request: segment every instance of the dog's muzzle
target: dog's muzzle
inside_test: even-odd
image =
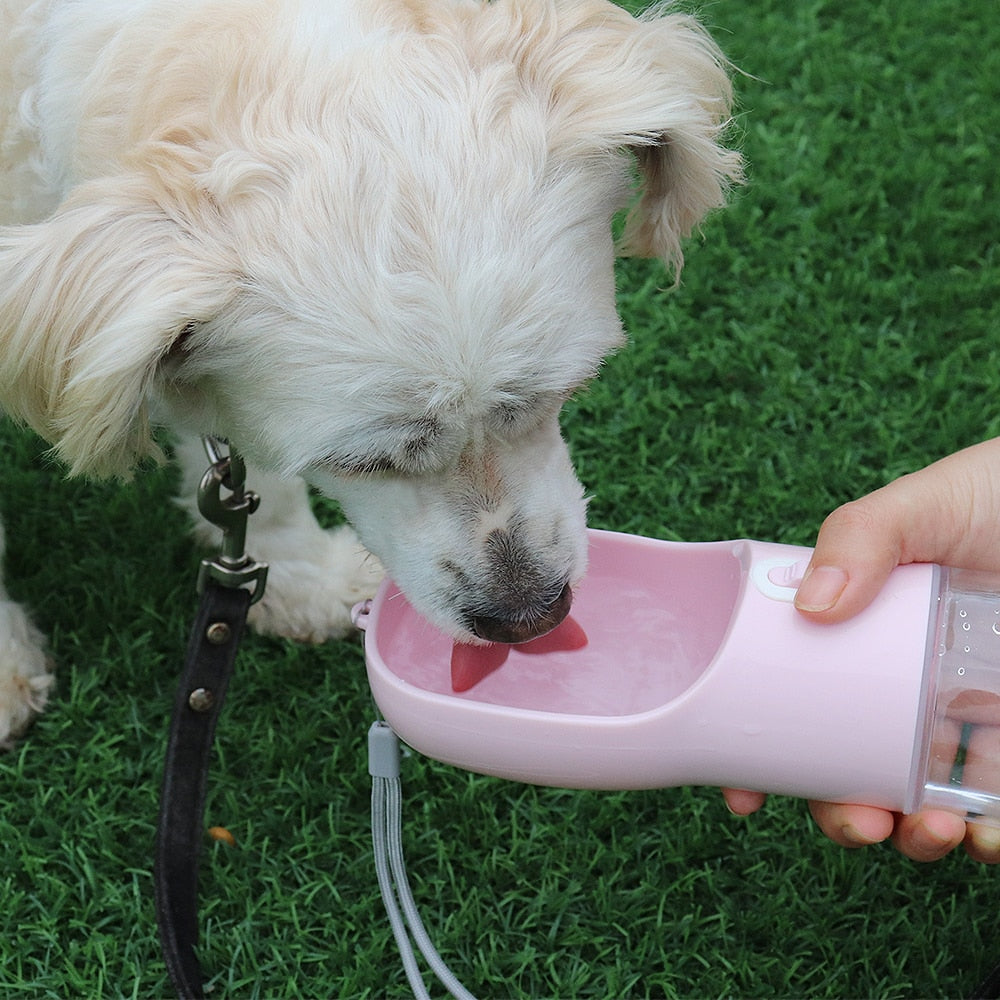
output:
[[[567,616],[571,608],[573,596],[571,586],[567,582],[555,600],[537,614],[510,619],[476,614],[470,616],[470,627],[476,636],[490,642],[513,644],[522,643],[546,634],[558,626]]]

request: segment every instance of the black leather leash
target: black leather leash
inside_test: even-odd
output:
[[[212,463],[200,485],[198,499],[202,514],[223,530],[222,552],[216,559],[203,561],[199,575],[200,604],[189,642],[175,701],[165,757],[154,868],[156,910],[162,953],[173,985],[180,1000],[204,996],[202,972],[195,951],[198,940],[197,901],[198,862],[204,831],[203,818],[209,765],[215,729],[224,701],[250,605],[262,596],[268,567],[249,558],[244,551],[247,516],[257,508],[259,498],[244,489],[245,466],[237,454],[221,455],[215,442],[205,441]],[[225,499],[220,493],[223,487],[231,492]]]
[[[163,957],[178,996],[184,1000],[203,997],[202,974],[195,952],[198,939],[197,904],[198,859],[204,834],[203,819],[209,762],[216,725],[222,707],[250,603],[250,591],[225,587],[213,581],[205,589],[189,642],[183,673],[176,695],[165,759],[154,872],[156,907]]]

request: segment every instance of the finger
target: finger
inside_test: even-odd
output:
[[[961,721],[946,717],[937,717],[934,724],[927,767],[927,780],[938,785],[949,785],[959,752],[959,747],[964,726]]]
[[[738,789],[722,789],[723,796],[728,809],[734,814],[740,816],[747,816],[757,811],[764,803],[767,797],[762,793]]]
[[[844,620],[858,613],[874,599],[895,567],[905,559],[906,538],[916,530],[912,524],[920,505],[920,482],[911,477],[904,477],[865,497],[841,506],[826,518],[818,535],[814,552],[795,599],[796,609],[817,621],[831,623]]]
[[[837,804],[813,801],[809,803],[810,813],[823,833],[836,844],[846,848],[858,848],[881,842],[893,834],[895,819],[894,813],[868,806]]]
[[[891,840],[899,851],[916,862],[929,862],[939,860],[964,841],[966,837],[966,824],[960,816],[939,810],[926,810],[919,813],[900,817]]]
[[[969,727],[969,732],[964,762],[961,771],[961,787],[992,795],[1000,784],[1000,728],[990,725],[974,725]]]
[[[977,861],[987,864],[1000,864],[1000,829],[982,824],[973,823],[968,824],[964,843],[966,851],[970,857]]]
[[[969,728],[965,755],[960,771],[961,789],[982,792],[991,798],[1000,781],[1000,728],[993,725],[975,725]],[[965,834],[965,848],[970,857],[987,864],[1000,863],[1000,829],[982,824],[970,823]]]
[[[795,597],[795,606],[800,612],[817,621],[831,623],[844,620],[858,613],[873,600],[900,559],[902,538],[890,499],[877,493],[840,507],[826,518],[819,533],[814,552]]]
[[[1000,439],[994,439],[953,454],[916,473],[904,476],[863,498],[838,508],[825,520],[818,535],[815,551],[796,597],[796,607],[813,620],[830,623],[843,620],[859,612],[871,602],[898,563],[933,562],[976,569],[1000,569],[1000,486]]]

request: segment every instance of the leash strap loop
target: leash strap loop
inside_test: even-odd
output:
[[[209,759],[217,721],[222,709],[251,599],[249,590],[229,588],[212,581],[205,587],[189,643],[183,672],[177,691],[166,752],[158,828],[154,878],[157,917],[164,959],[179,999],[198,998],[203,995],[201,970],[194,950],[198,940],[197,903],[198,857],[203,836],[203,819]]]

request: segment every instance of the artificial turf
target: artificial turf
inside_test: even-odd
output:
[[[715,0],[700,10],[741,74],[736,135],[748,159],[748,183],[690,244],[679,290],[655,262],[627,261],[620,266],[620,305],[633,342],[565,412],[564,428],[591,501],[592,525],[691,541],[746,536],[807,544],[831,507],[959,447],[1000,433],[1000,192],[996,163],[1000,116],[1000,22],[994,0],[842,1]],[[915,865],[886,846],[846,853],[818,835],[801,802],[775,799],[748,821],[730,817],[711,788],[608,794],[542,789],[478,777],[413,757],[404,763],[406,851],[416,894],[442,954],[469,989],[485,997],[955,997],[965,994],[1000,954],[996,917],[1000,874],[956,854],[934,865]],[[130,486],[67,481],[29,433],[0,426],[0,505],[8,530],[9,585],[49,634],[60,677],[55,703],[17,748],[0,758],[0,997],[159,997],[169,992],[155,934],[150,870],[162,750],[175,677],[193,607],[196,557],[169,497],[175,483],[170,468],[145,472]],[[355,638],[314,648],[254,637],[246,641],[220,729],[206,822],[231,829],[237,846],[207,842],[202,865],[202,956],[214,997],[402,997],[409,994],[378,899],[370,848],[365,733],[374,715]]]

